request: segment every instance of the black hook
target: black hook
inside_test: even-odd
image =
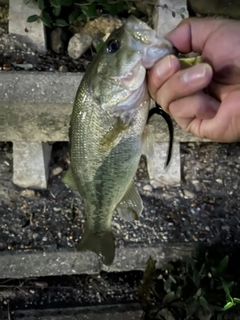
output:
[[[170,138],[169,141],[168,154],[166,163],[165,167],[167,167],[171,159],[172,153],[173,140],[174,130],[173,122],[171,116],[163,110],[161,106],[159,106],[156,102],[156,106],[149,111],[148,117],[148,121],[154,114],[158,114],[162,116],[166,122],[168,126]]]

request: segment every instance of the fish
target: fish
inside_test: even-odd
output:
[[[84,251],[91,251],[98,255],[104,264],[109,266],[113,263],[115,256],[115,241],[111,227],[112,217],[115,211],[126,221],[139,220],[143,209],[143,202],[134,183],[134,177],[137,170],[141,155],[151,156],[153,152],[151,135],[147,129],[147,124],[150,105],[150,98],[147,88],[146,76],[148,69],[165,56],[175,52],[172,43],[160,36],[151,27],[131,14],[121,27],[113,31],[97,53],[84,75],[77,90],[70,122],[69,132],[70,154],[70,165],[62,181],[74,190],[78,191],[83,202],[85,219],[84,231],[81,239],[75,250]]]

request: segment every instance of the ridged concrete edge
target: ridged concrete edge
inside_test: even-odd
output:
[[[100,261],[96,255],[90,252],[61,251],[41,252],[28,251],[22,252],[2,252],[0,256],[0,278],[21,278],[32,277],[51,276],[77,274],[98,274],[101,270],[109,272],[120,272],[136,270],[144,270],[148,259],[150,256],[157,261],[158,267],[161,267],[169,261],[178,259],[191,254],[194,244],[168,244],[160,243],[155,246],[141,247],[132,247],[118,248],[116,251],[116,256],[113,264],[109,267],[104,266]]]

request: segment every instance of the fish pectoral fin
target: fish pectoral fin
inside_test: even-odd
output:
[[[106,152],[110,150],[118,144],[122,137],[123,132],[124,132],[128,129],[130,124],[125,122],[120,116],[110,129],[104,136],[100,141],[99,146],[99,151],[102,152]]]
[[[103,263],[106,265],[111,265],[114,259],[115,255],[115,246],[114,237],[112,231],[110,230],[103,233],[97,233],[92,231],[88,229],[87,228],[84,232],[81,242],[76,246],[76,250],[79,251],[91,251],[97,254],[98,255],[102,255],[103,259]]]
[[[135,186],[133,182],[132,182],[130,186],[122,199],[117,206],[116,209],[121,218],[127,221],[139,220],[140,218],[141,213],[143,209],[143,203],[138,191]]]
[[[71,166],[69,168],[62,179],[62,182],[73,189],[74,190],[78,191],[78,189],[72,173]]]
[[[148,127],[149,126],[146,126],[143,132],[142,137],[142,154],[146,155],[147,158],[152,159],[154,155],[154,136],[150,131]]]

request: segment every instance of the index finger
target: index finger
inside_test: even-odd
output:
[[[193,51],[198,53],[202,52],[209,37],[222,25],[226,23],[226,19],[219,19],[189,18],[184,20],[173,30],[167,34],[166,39],[173,43],[176,48],[182,53],[189,53]]]

